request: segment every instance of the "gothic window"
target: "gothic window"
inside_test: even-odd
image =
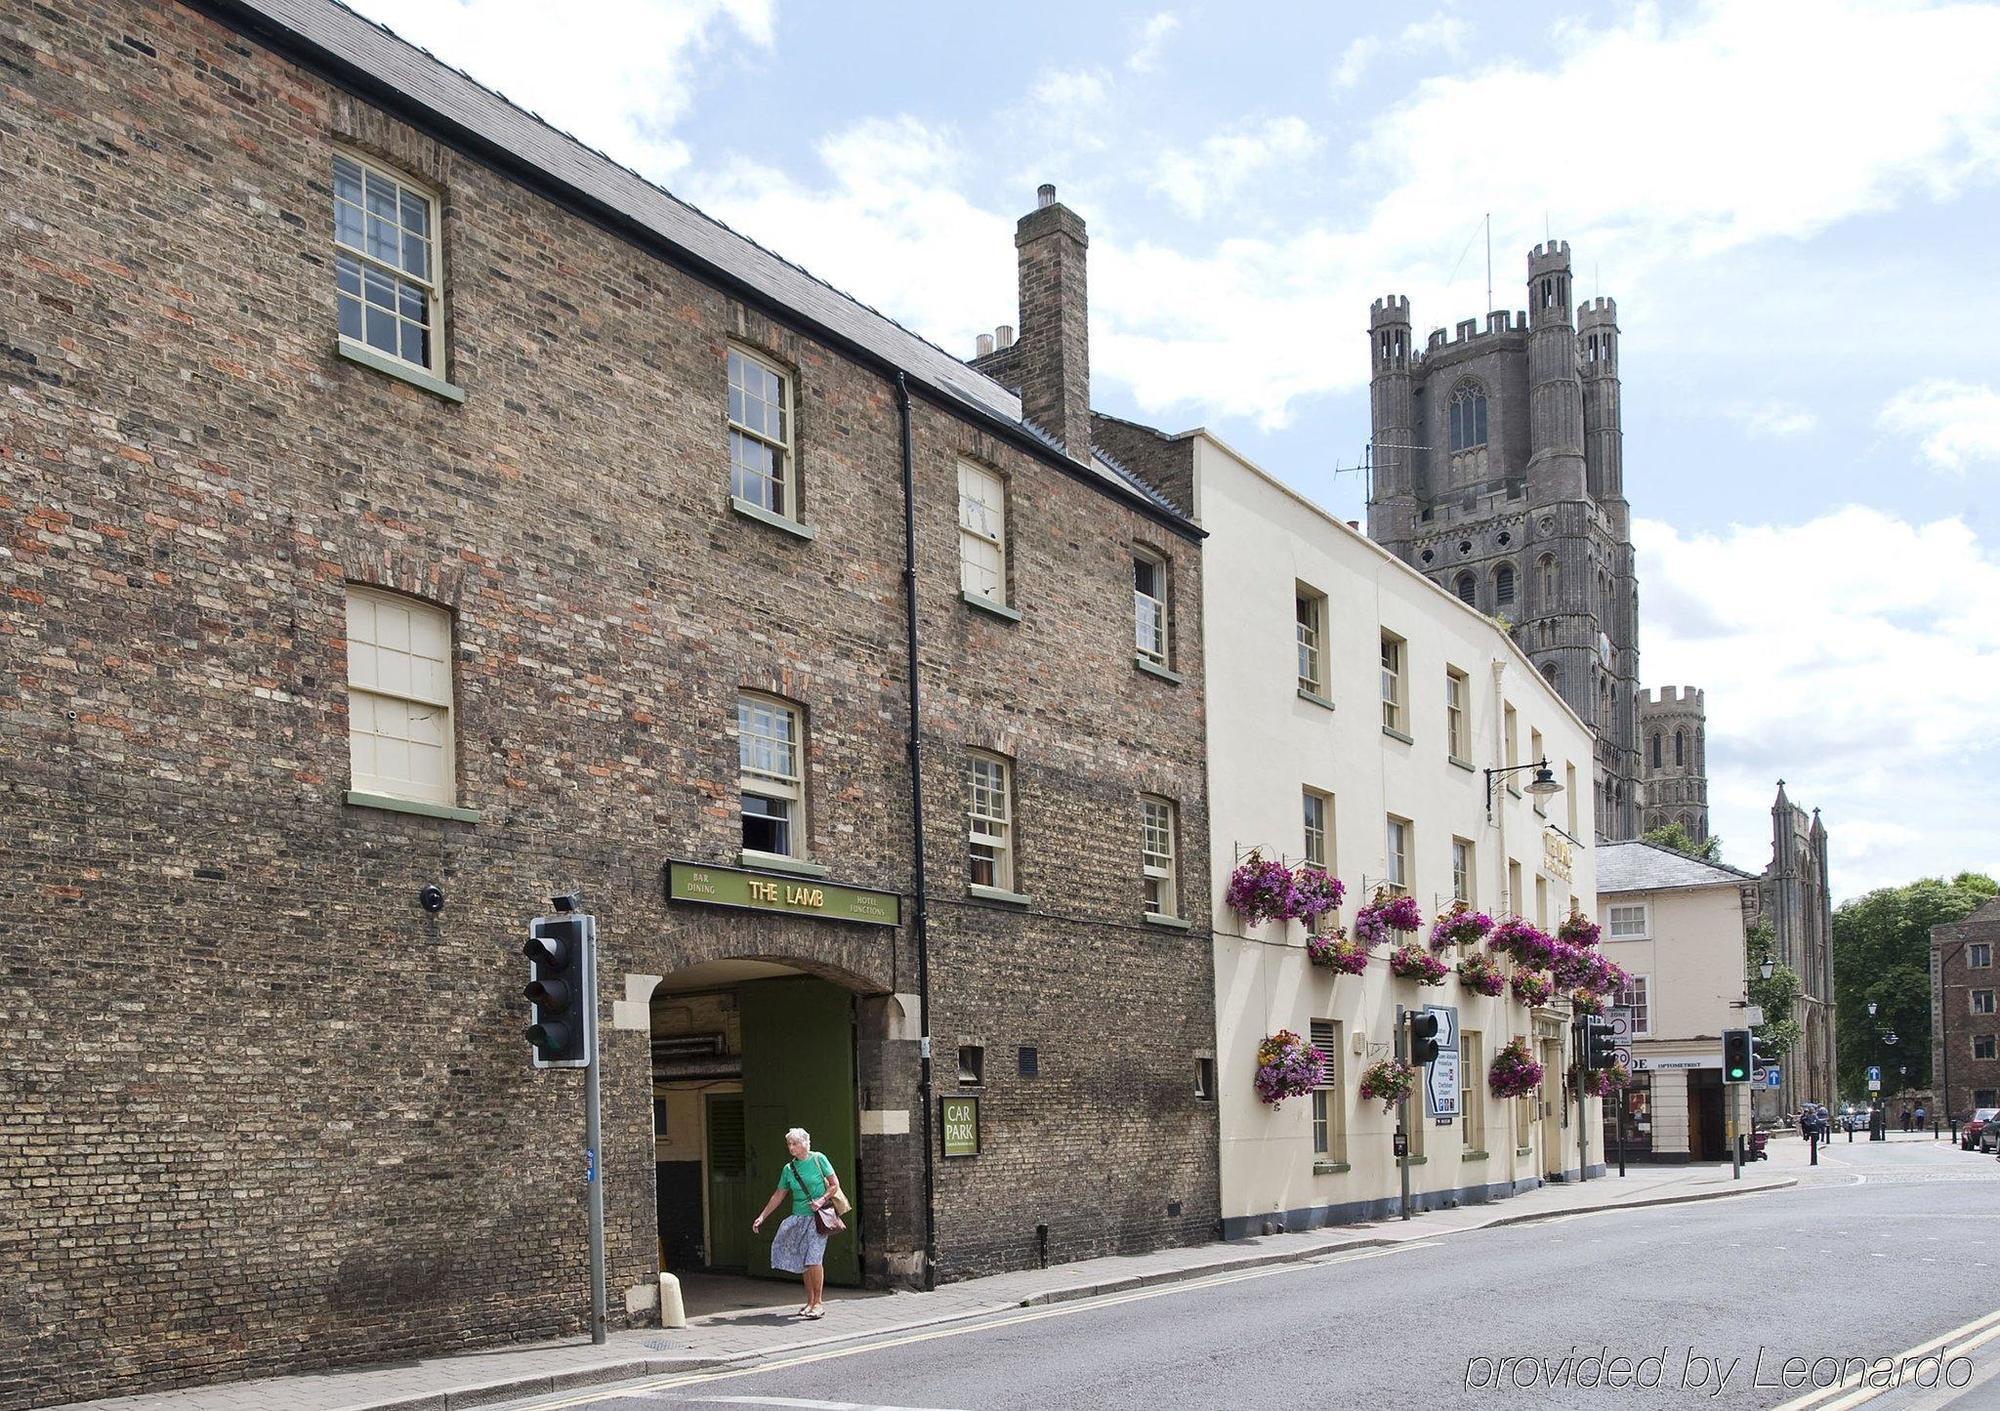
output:
[[[1512,564],[1503,562],[1494,571],[1494,590],[1496,605],[1503,607],[1514,605],[1516,598],[1516,575]]]
[[[1478,383],[1462,383],[1454,392],[1450,406],[1450,449],[1454,453],[1484,445],[1487,441],[1487,396]]]
[[[1471,573],[1467,572],[1459,574],[1455,584],[1456,595],[1467,604],[1476,605],[1477,596],[1475,576]]]
[[[1553,612],[1556,608],[1560,585],[1560,576],[1558,564],[1553,556],[1544,556],[1537,565],[1538,590],[1541,610]]]
[[[1542,668],[1542,673],[1552,690],[1560,691],[1558,666],[1554,663],[1547,663]]]
[[[1657,770],[1662,766],[1662,737],[1656,733],[1651,736],[1650,745],[1651,767]]]
[[[1684,731],[1677,730],[1674,739],[1674,752],[1676,766],[1684,766],[1686,762],[1686,736]]]
[[[1683,813],[1678,816],[1676,821],[1681,829],[1691,837],[1693,836],[1693,828],[1692,821],[1689,815]]]

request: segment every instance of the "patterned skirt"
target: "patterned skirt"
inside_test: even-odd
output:
[[[822,1265],[828,1237],[814,1215],[789,1215],[780,1225],[774,1237],[771,1249],[771,1264],[773,1269],[793,1273],[802,1273],[805,1267]]]

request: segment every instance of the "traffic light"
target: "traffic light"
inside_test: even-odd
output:
[[[1614,1027],[1609,1020],[1599,1017],[1588,1017],[1587,1022],[1585,1053],[1586,1067],[1591,1070],[1610,1070],[1617,1061],[1617,1048]]]
[[[1427,1065],[1434,1061],[1440,1053],[1440,1046],[1437,1039],[1440,1027],[1439,1018],[1435,1014],[1419,1011],[1409,1013],[1410,1047],[1410,1061],[1417,1066]]]
[[[1722,1032],[1724,1079],[1726,1083],[1747,1083],[1750,1079],[1752,1068],[1752,1041],[1749,1029],[1727,1029]]]
[[[1761,1048],[1760,1045],[1769,1041],[1752,1031],[1750,1037],[1753,1072],[1759,1072],[1778,1065],[1780,1061],[1778,1056]]]
[[[522,953],[530,960],[530,980],[522,993],[530,1002],[530,1022],[525,1032],[533,1050],[535,1068],[588,1066],[592,1044],[590,977],[593,918],[584,914],[536,918]]]

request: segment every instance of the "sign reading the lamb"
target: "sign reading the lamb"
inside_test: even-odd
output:
[[[1436,1039],[1440,1052],[1425,1071],[1425,1104],[1428,1115],[1439,1124],[1447,1124],[1461,1116],[1460,1073],[1460,1049],[1456,1006],[1425,1005],[1424,1012],[1437,1017],[1439,1024]]]
[[[666,863],[666,892],[668,900],[737,908],[803,914],[827,919],[893,927],[900,923],[900,897],[894,893],[857,888],[780,874],[770,874],[735,868],[674,860]]]

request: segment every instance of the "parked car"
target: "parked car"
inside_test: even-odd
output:
[[[1979,1138],[1979,1150],[1984,1153],[1993,1153],[2000,1150],[2000,1115],[1990,1117],[1983,1123]]]
[[[2000,1116],[2000,1108],[1984,1107],[1976,1110],[1960,1130],[1960,1143],[1963,1150],[1970,1151],[1980,1149],[1983,1136],[1983,1130],[1996,1116]]]

